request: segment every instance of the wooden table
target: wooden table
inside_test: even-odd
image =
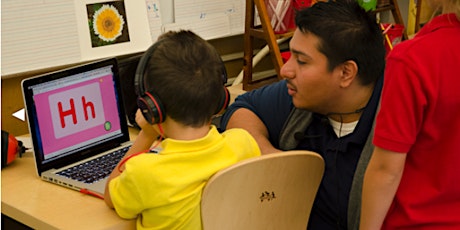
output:
[[[104,201],[98,198],[80,193],[77,191],[44,181],[39,178],[35,168],[33,153],[28,150],[22,157],[17,159],[1,171],[1,213],[10,217],[34,229],[114,229],[135,229],[135,220],[125,220],[119,217],[114,210],[107,207]],[[23,141],[26,147],[31,147],[30,137],[18,137],[18,139]],[[136,135],[134,130],[132,138]]]

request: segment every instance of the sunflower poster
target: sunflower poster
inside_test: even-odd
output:
[[[90,4],[86,5],[87,12],[88,18],[88,23],[90,34],[92,47],[98,47],[120,43],[129,42],[130,40],[127,19],[126,11],[125,10],[124,1],[114,1],[110,2],[106,2],[102,3]]]

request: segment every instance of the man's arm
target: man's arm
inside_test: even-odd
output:
[[[366,171],[363,186],[362,205],[360,227],[361,230],[376,229],[381,229],[382,224],[391,205],[400,182],[404,169],[406,154],[394,152],[377,147],[376,146]]]
[[[235,111],[230,118],[227,124],[226,129],[235,128],[242,128],[248,131],[254,138],[258,144],[262,154],[272,153],[281,151],[277,149],[270,143],[269,138],[268,130],[264,124],[250,109],[240,108]]]
[[[261,88],[250,91],[241,95],[236,98],[234,103],[232,103],[223,115],[221,119],[220,129],[239,128],[246,129],[256,140],[263,154],[278,152],[278,147],[279,137],[282,131],[284,125],[293,107],[291,96],[287,92],[286,81],[280,81]]]

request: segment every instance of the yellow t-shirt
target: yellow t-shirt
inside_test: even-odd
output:
[[[163,150],[158,154],[148,153],[139,155],[128,160],[125,164],[125,169],[121,175],[110,182],[109,187],[112,201],[116,211],[120,217],[129,219],[137,218],[137,229],[201,229],[201,217],[200,204],[203,187],[210,177],[218,171],[242,160],[260,155],[259,147],[251,135],[243,129],[230,129],[220,135],[215,126],[212,126],[207,136],[203,138],[191,141],[180,141],[166,138],[162,143]]]

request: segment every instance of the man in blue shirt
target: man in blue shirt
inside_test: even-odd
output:
[[[373,149],[372,143],[373,125],[380,98],[385,58],[385,50],[382,33],[373,15],[368,14],[354,1],[339,1],[319,2],[309,8],[303,9],[296,14],[296,29],[290,43],[291,56],[281,69],[281,74],[284,80],[239,96],[222,117],[221,128],[245,128],[254,136],[264,154],[277,152],[281,150],[302,149],[318,152],[325,159],[326,169],[311,212],[308,229],[358,229],[363,175]]]

